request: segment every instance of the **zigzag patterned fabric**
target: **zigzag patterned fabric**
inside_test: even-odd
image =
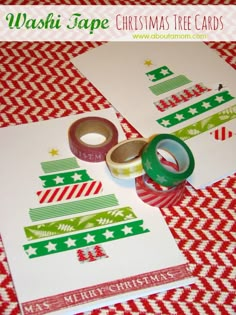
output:
[[[235,313],[235,255],[234,257],[236,222],[235,218],[236,200],[236,173],[202,190],[195,190],[192,186],[187,185],[186,194],[179,206],[174,206],[160,209],[180,249],[184,254],[189,262],[193,274],[197,279],[196,283],[190,287],[180,288],[144,298],[117,304],[90,312],[91,315],[124,315],[133,314],[138,315],[179,314],[222,314],[231,315]],[[97,42],[6,42],[0,42],[0,127],[26,123],[77,114],[87,111],[109,108],[110,104],[71,64],[70,59],[102,44]],[[21,315],[2,242],[0,237],[0,315]],[[236,42],[206,43],[236,70]],[[119,114],[119,118],[128,138],[139,136],[138,132]],[[148,1],[140,0],[121,0],[119,4],[156,4],[155,0]],[[3,4],[40,4],[42,1],[24,0],[20,1],[8,0]],[[78,4],[79,1],[46,0],[43,4]],[[171,0],[168,4],[190,4],[197,1],[179,1]],[[90,1],[90,4],[114,4],[108,0]],[[211,1],[199,0],[196,4],[219,4],[219,1]],[[224,0],[220,4],[235,4],[235,0]],[[88,0],[82,0],[79,4],[88,4]],[[166,0],[162,0],[158,4],[167,4]]]

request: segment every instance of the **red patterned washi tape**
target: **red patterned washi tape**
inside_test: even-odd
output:
[[[136,192],[140,199],[151,206],[160,207],[167,207],[172,205],[176,205],[182,198],[184,194],[185,186],[186,182],[184,181],[178,185],[170,187],[161,186],[161,185],[154,181],[146,174],[136,178],[135,183],[136,188]],[[171,169],[177,171],[179,170],[179,166],[175,163],[167,160],[163,157],[159,155],[159,158],[162,164]]]
[[[142,201],[151,206],[158,207],[168,207],[174,205],[176,205],[182,198],[184,194],[186,183],[185,181],[175,186],[169,187],[164,187],[155,182],[145,174],[145,175],[136,178],[135,180],[136,192]]]
[[[187,88],[182,90],[163,99],[154,102],[154,104],[159,111],[163,112],[170,108],[172,108],[190,100],[191,99],[199,96],[205,93],[210,91],[210,89],[204,86],[203,83],[199,83]]]
[[[77,184],[60,187],[51,188],[43,190],[37,191],[37,194],[39,198],[39,202],[42,203],[46,203],[57,202],[70,199],[93,195],[100,193],[102,190],[102,183],[99,181],[90,181],[86,182]]]
[[[118,140],[118,131],[114,124],[110,121],[104,118],[92,116],[83,118],[76,121],[71,125],[68,132],[69,144],[70,148],[72,152],[77,158],[90,162],[100,162],[105,160],[106,153],[108,152],[110,148],[117,144]],[[101,143],[96,145],[85,143],[82,139],[83,135],[94,133],[101,135],[105,137],[105,141]]]

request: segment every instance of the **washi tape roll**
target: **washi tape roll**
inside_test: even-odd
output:
[[[186,184],[186,181],[184,181],[179,184],[175,186],[167,187],[161,185],[155,182],[146,174],[136,178],[135,181],[136,192],[140,199],[151,206],[158,207],[167,207],[173,205],[175,205],[183,198]],[[173,170],[178,171],[179,169],[178,165],[175,163],[167,160],[160,155],[161,162],[169,168]]]
[[[175,186],[169,187],[165,187],[155,182],[146,174],[142,175],[144,176],[138,176],[135,180],[136,193],[143,202],[151,206],[156,207],[167,207],[175,205],[183,198],[186,184],[186,181],[184,181],[179,184]]]
[[[88,117],[82,118],[74,122],[70,127],[68,132],[69,144],[71,150],[74,155],[80,159],[85,161],[92,162],[98,162],[105,161],[105,157],[110,148],[114,147],[118,142],[118,131],[114,124],[110,121],[106,119],[101,117],[92,116]],[[102,143],[96,144],[91,144],[84,142],[81,138],[86,135],[92,133],[98,134],[105,137],[105,139]]]
[[[151,140],[148,144],[144,149],[142,153],[142,159],[143,167],[148,176],[153,180],[163,186],[174,186],[180,183],[189,177],[192,173],[194,169],[195,164],[193,155],[190,149],[185,142],[175,136],[168,134],[159,134],[151,139]],[[173,156],[178,166],[178,171],[171,168],[162,163],[159,157],[158,151],[160,150],[166,151],[172,156]]]
[[[143,149],[147,144],[148,140],[144,138],[133,138],[135,139],[130,139],[122,141],[108,151],[106,158],[106,161],[109,169],[112,175],[117,178],[123,179],[127,179],[134,178],[141,175],[145,173],[143,167],[141,158],[141,154]]]

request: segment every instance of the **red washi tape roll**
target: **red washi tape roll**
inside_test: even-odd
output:
[[[184,181],[179,184],[175,186],[167,187],[162,186],[154,181],[146,174],[135,178],[136,192],[140,199],[151,206],[158,207],[168,207],[177,204],[183,197],[186,184],[186,181]]]
[[[179,184],[174,186],[169,187],[163,186],[154,181],[146,174],[143,175],[136,178],[135,181],[136,192],[140,199],[151,206],[158,207],[166,207],[170,206],[175,205],[183,198],[184,193],[186,184],[185,180]],[[161,159],[163,164],[173,170],[178,170],[178,165],[172,162]]]
[[[72,124],[69,129],[68,132],[69,145],[72,153],[78,158],[85,161],[92,162],[98,162],[105,161],[106,154],[110,149],[118,143],[118,131],[115,125],[110,121],[106,119],[101,117],[92,116],[79,119]],[[91,144],[84,142],[81,138],[86,135],[92,133],[101,135],[105,137],[105,139],[102,143],[96,144]]]

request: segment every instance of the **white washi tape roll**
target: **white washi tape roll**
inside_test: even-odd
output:
[[[109,169],[112,175],[117,178],[124,179],[128,179],[137,177],[145,173],[142,164],[141,155],[142,151],[148,142],[148,139],[142,138],[134,138],[132,139],[125,140],[119,143],[109,150],[106,156],[106,161]]]

